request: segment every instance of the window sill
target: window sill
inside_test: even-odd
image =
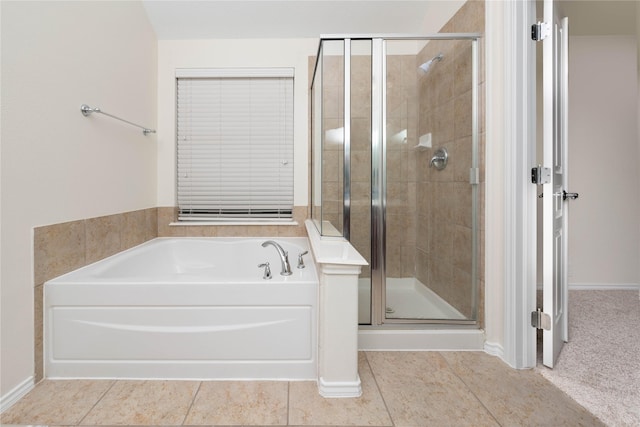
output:
[[[266,220],[264,221],[187,221],[171,222],[168,226],[175,226],[179,227],[184,226],[296,226],[300,224],[296,221],[289,220],[285,221],[270,221]]]

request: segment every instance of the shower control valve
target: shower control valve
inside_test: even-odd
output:
[[[263,279],[267,280],[272,278],[272,275],[269,262],[264,262],[266,263],[259,264],[258,267],[260,268],[264,268],[264,272]]]
[[[307,252],[309,251],[304,251],[298,255],[298,262],[297,267],[298,269],[302,269],[306,267],[305,266],[303,259],[303,256],[309,253]]]

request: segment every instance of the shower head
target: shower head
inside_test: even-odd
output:
[[[443,59],[444,55],[440,53],[434,57],[426,62],[420,65],[418,68],[423,74],[426,74],[434,62],[439,62]]]

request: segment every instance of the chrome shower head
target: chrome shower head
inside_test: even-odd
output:
[[[439,62],[443,59],[444,55],[440,53],[434,57],[426,62],[420,65],[418,68],[423,74],[426,74],[434,62]]]

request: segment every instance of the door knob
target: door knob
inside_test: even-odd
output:
[[[578,198],[579,197],[579,193],[569,193],[563,190],[563,200],[571,199],[574,200]]]

